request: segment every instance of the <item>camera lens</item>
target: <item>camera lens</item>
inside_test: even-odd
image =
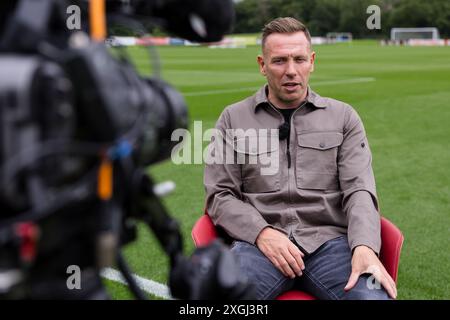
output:
[[[166,159],[170,156],[172,149],[179,141],[171,141],[172,132],[177,129],[186,129],[188,124],[188,114],[185,102],[181,94],[168,84],[158,79],[146,79],[147,89],[151,91],[151,95],[148,95],[149,99],[146,103],[147,112],[146,113],[146,122],[142,139],[142,146],[140,151],[139,162],[148,165]]]

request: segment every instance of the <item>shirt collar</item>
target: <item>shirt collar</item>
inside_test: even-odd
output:
[[[308,93],[306,99],[307,102],[317,108],[326,108],[327,106],[326,99],[323,98],[315,92],[308,85]],[[254,100],[255,102],[253,106],[254,110],[254,112],[256,112],[258,107],[262,105],[270,103],[269,102],[267,96],[268,90],[268,86],[267,84],[262,87],[256,92]]]

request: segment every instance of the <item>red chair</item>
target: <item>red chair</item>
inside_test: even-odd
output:
[[[400,230],[391,222],[387,218],[381,217],[381,236],[382,244],[380,254],[380,259],[388,272],[395,282],[397,282],[398,269],[401,250],[404,238]],[[196,247],[204,246],[208,244],[216,238],[220,236],[211,219],[208,214],[205,214],[197,220],[192,230],[192,237]],[[290,290],[277,297],[277,300],[315,300],[315,297],[305,292],[297,290]]]

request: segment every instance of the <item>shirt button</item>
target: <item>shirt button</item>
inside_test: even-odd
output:
[[[322,141],[319,145],[320,148],[324,148],[325,147],[325,143],[323,142]]]

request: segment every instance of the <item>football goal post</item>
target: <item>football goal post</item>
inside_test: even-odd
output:
[[[437,28],[433,27],[429,27],[425,28],[391,28],[391,41],[407,41],[411,39],[422,39],[439,40],[439,33]]]

